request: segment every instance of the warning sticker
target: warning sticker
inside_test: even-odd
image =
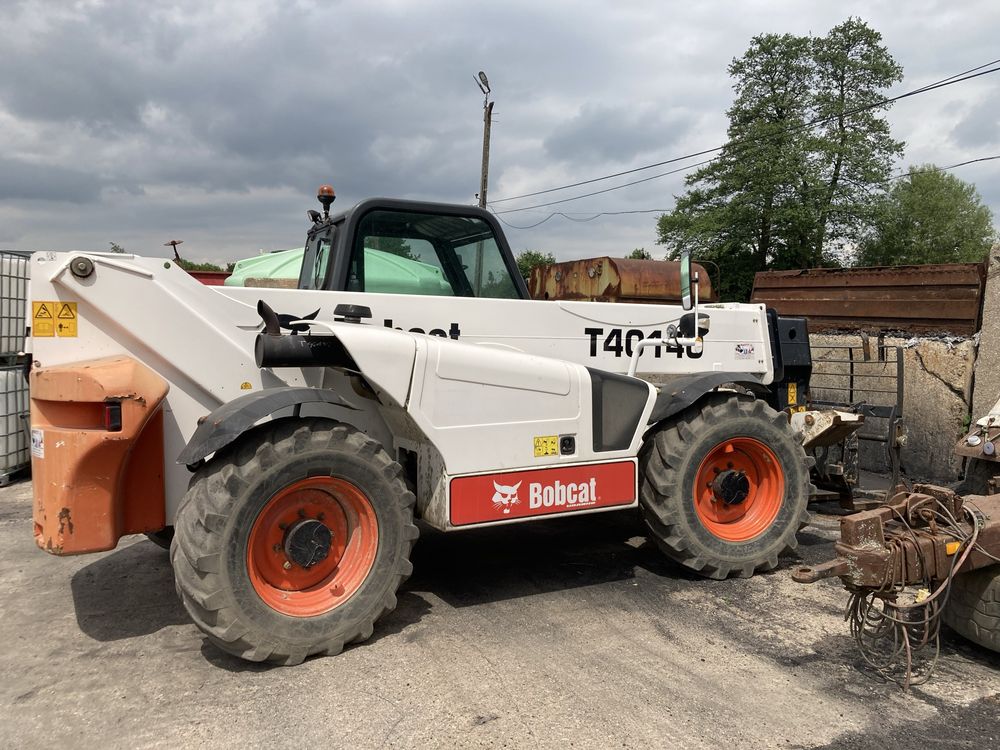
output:
[[[33,428],[31,431],[31,455],[37,458],[44,458],[44,433],[42,429]]]
[[[558,436],[555,435],[551,436],[537,436],[533,438],[534,450],[534,457],[554,456],[559,455]]]
[[[55,335],[55,314],[54,316],[55,303],[49,302],[32,302],[32,335],[36,337],[51,337]]]
[[[77,337],[77,302],[59,302],[55,325],[56,329],[57,335],[63,337]]]

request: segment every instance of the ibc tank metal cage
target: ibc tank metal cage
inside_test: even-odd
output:
[[[7,484],[20,472],[28,468],[30,464],[28,419],[29,411],[28,385],[21,366],[18,362],[18,355],[24,347],[30,254],[0,250],[0,485]]]

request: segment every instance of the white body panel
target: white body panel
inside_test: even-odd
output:
[[[516,300],[362,293],[354,292],[230,287],[216,287],[212,290],[252,307],[263,298],[278,312],[304,315],[320,309],[319,320],[333,320],[333,309],[339,304],[363,305],[372,309],[371,325],[395,327],[445,337],[456,330],[460,340],[570,361],[612,372],[626,373],[635,342],[651,336],[664,337],[668,326],[677,324],[683,312],[680,306],[564,301]],[[681,374],[722,371],[754,374],[766,384],[771,381],[771,354],[764,305],[703,305],[699,310],[711,316],[711,329],[702,350],[684,348],[676,352],[658,348],[642,351],[637,375],[655,381]]]
[[[170,384],[165,406],[165,472],[168,524],[191,476],[175,459],[195,430],[198,419],[249,390],[285,385],[327,385],[339,377],[324,368],[261,370],[254,364],[253,345],[261,324],[255,306],[263,298],[275,311],[300,316],[320,308],[319,320],[338,336],[380,396],[384,406],[345,391],[341,393],[362,410],[350,413],[362,429],[370,418],[371,432],[384,441],[388,424],[395,446],[418,451],[432,474],[422,480],[421,508],[440,527],[447,527],[447,477],[631,459],[639,452],[640,428],[626,450],[594,452],[592,443],[590,367],[625,373],[632,343],[676,323],[682,311],[677,307],[448,298],[271,289],[205,287],[172,263],[128,255],[88,254],[96,269],[83,280],[71,275],[68,262],[82,254],[38,253],[32,259],[31,300],[78,303],[78,336],[35,337],[28,345],[38,366],[52,366],[122,354],[135,358],[161,375]],[[701,352],[644,352],[641,371],[661,376],[716,370],[749,373],[770,382],[770,350],[763,307],[727,305],[702,309],[712,316],[710,333]],[[578,435],[573,453],[535,457],[532,442],[537,436]],[[377,320],[366,325],[333,322],[333,308],[342,302],[370,306]],[[395,325],[435,327],[435,336],[395,331],[383,324],[386,319]],[[613,328],[621,331],[621,353],[604,349],[605,338]],[[649,393],[640,424],[646,424],[656,391],[648,385]],[[458,342],[442,337],[454,324],[460,329]]]

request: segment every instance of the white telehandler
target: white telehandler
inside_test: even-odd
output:
[[[207,287],[169,260],[123,254],[38,252],[32,257],[29,354],[35,535],[38,546],[56,555],[112,550],[124,534],[146,533],[162,542],[168,538],[178,592],[192,618],[217,647],[246,659],[291,664],[368,637],[411,569],[409,554],[418,533],[415,519],[445,531],[639,507],[653,537],[666,554],[701,575],[717,578],[775,568],[808,518],[809,462],[787,413],[801,410],[811,365],[804,321],[780,318],[760,305],[699,304],[689,259],[680,262],[681,306],[530,301],[506,240],[490,213],[472,207],[377,199],[331,216],[332,189],[323,188],[307,241],[298,288]]]

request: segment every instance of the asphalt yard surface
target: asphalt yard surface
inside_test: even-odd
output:
[[[414,552],[415,572],[399,596],[399,609],[376,625],[374,637],[334,658],[317,658],[293,668],[255,666],[224,655],[205,642],[177,600],[166,553],[139,536],[106,554],[57,559],[38,550],[32,539],[30,483],[0,489],[0,747],[395,747],[768,748],[779,747],[894,748],[1000,746],[1000,657],[946,633],[937,672],[928,684],[905,693],[864,673],[842,615],[846,594],[834,581],[804,587],[790,580],[791,559],[772,574],[720,582],[697,580],[661,556],[633,513],[614,513],[449,535],[425,531]],[[815,564],[829,556],[837,519],[822,515],[802,534],[801,560]]]

